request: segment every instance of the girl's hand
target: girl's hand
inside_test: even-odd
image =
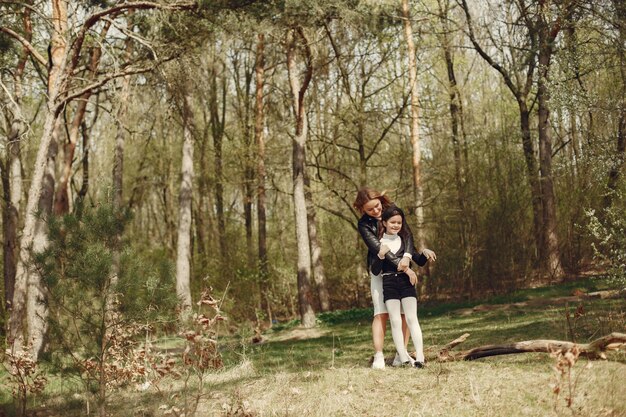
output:
[[[415,286],[417,282],[417,276],[415,272],[411,269],[407,269],[405,272],[409,277],[410,281],[413,286]]]
[[[384,259],[385,258],[385,254],[389,252],[390,250],[391,249],[387,246],[383,244],[380,248],[379,251],[378,256],[380,259]]]

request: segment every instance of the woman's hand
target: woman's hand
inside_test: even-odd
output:
[[[417,282],[417,276],[415,272],[411,269],[410,268],[405,271],[405,272],[409,277],[410,281],[413,286],[415,286]]]
[[[436,259],[436,255],[435,252],[429,249],[425,248],[426,249],[423,249],[422,253],[429,261],[433,261],[433,263]]]
[[[387,252],[388,253],[390,250],[390,248],[384,244],[380,246],[380,248],[378,254],[379,259],[384,259]]]
[[[398,265],[397,270],[398,271],[404,272],[405,271],[410,267],[411,258],[406,256],[403,256]]]

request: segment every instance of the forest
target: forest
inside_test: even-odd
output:
[[[626,287],[626,2],[613,0],[0,0],[0,171],[2,182],[3,299],[0,320],[5,360],[26,370],[15,396],[24,402],[46,384],[32,373],[41,360],[51,369],[70,369],[89,380],[103,416],[111,381],[131,380],[139,374],[110,366],[127,361],[132,341],[185,333],[197,372],[222,366],[215,335],[245,331],[259,338],[271,327],[295,321],[305,329],[319,326],[319,314],[371,308],[366,249],[357,231],[358,212],[353,205],[358,190],[365,186],[382,191],[406,211],[417,247],[435,250],[437,261],[417,270],[419,302],[467,302],[592,276],[617,288]],[[152,367],[170,372],[166,361]]]

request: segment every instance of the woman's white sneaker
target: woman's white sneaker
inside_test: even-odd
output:
[[[385,367],[385,361],[384,356],[382,352],[376,352],[372,363],[372,369],[384,369]]]

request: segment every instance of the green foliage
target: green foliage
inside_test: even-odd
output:
[[[174,320],[173,313],[178,303],[178,299],[174,289],[175,285],[174,280],[175,272],[173,263],[168,258],[164,250],[158,248],[139,255],[129,248],[124,248],[120,261],[119,280],[117,286],[118,299],[120,303],[120,311],[126,316],[153,324],[170,322]]]
[[[300,325],[301,321],[298,319],[294,319],[283,323],[279,323],[273,324],[272,329],[272,331],[282,331],[291,329],[296,327]]]
[[[171,265],[161,257],[155,259],[138,257],[119,239],[130,216],[114,210],[110,205],[101,205],[92,209],[86,209],[81,219],[73,214],[49,218],[49,244],[46,250],[34,255],[35,263],[41,274],[48,293],[52,329],[67,348],[80,346],[87,358],[102,349],[100,343],[106,330],[104,324],[106,316],[113,305],[117,305],[124,321],[151,321],[171,317],[176,304]],[[111,288],[111,280],[114,270],[114,259],[119,256],[118,284],[116,288]]]
[[[368,320],[373,317],[373,309],[369,308],[365,308],[363,309],[358,309],[340,310],[322,313],[317,316],[317,321],[324,324],[331,325],[351,321]]]
[[[609,266],[608,271],[608,276],[609,280],[623,287],[626,286],[626,207],[616,204],[604,209],[598,213],[594,210],[588,210],[586,213],[589,221],[588,230],[595,240],[592,246],[595,258],[604,262]],[[615,201],[623,202],[623,196],[618,191]]]
[[[8,52],[11,50],[13,44],[12,40],[9,36],[4,33],[0,33],[0,52],[3,56]]]

